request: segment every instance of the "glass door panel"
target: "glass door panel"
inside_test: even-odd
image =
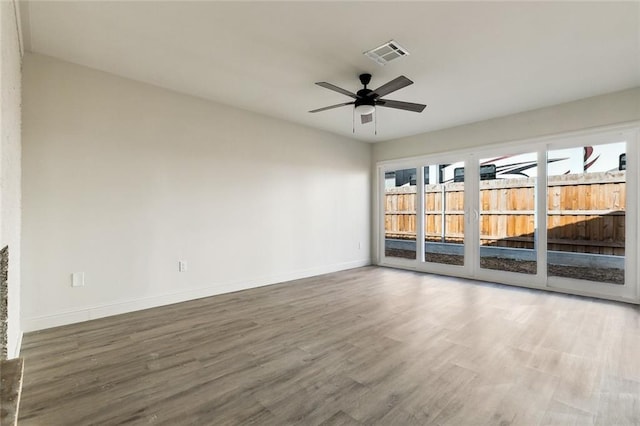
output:
[[[465,223],[464,204],[464,161],[451,164],[432,164],[424,167],[425,185],[424,203],[425,211],[425,222],[424,226],[425,232],[425,256],[424,261],[428,262],[462,266],[464,262],[464,227]]]
[[[614,284],[624,284],[625,270],[626,184],[626,142],[613,143],[548,151],[547,169],[548,173],[547,184],[547,265],[548,275]]]
[[[480,268],[528,274],[537,274],[536,225],[536,198],[537,152],[514,155],[496,156],[480,160],[479,171],[479,208]]]
[[[384,208],[384,225],[385,229],[384,242],[384,256],[393,258],[416,259],[417,253],[416,198],[417,168],[412,168],[385,172]]]

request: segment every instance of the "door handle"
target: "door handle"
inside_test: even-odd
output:
[[[479,211],[475,209],[470,209],[468,214],[466,215],[467,219],[467,223],[470,224],[472,220],[472,214],[470,213],[473,213],[473,220],[475,221],[479,221]]]

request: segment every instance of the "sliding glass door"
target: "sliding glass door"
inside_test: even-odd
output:
[[[462,270],[471,266],[465,259],[468,250],[465,245],[468,217],[464,177],[465,169],[465,161],[449,161],[446,157],[441,161],[416,164],[416,167],[394,167],[381,170],[381,208],[383,219],[383,230],[381,244],[384,249],[380,256],[382,263],[392,266],[409,267],[413,269],[426,269],[432,272],[460,275]]]
[[[625,284],[626,210],[626,142],[584,146],[549,151],[547,190],[548,195],[547,216],[547,242],[548,246],[547,269],[550,276],[562,277],[614,284]]]
[[[416,189],[417,177],[417,169],[413,168],[385,171],[384,176],[384,257],[411,260],[417,260],[417,228],[416,219],[417,193]]]
[[[534,275],[537,274],[536,193],[537,171],[537,152],[517,154],[501,151],[491,156],[479,159],[479,166],[479,267],[485,269]]]
[[[381,185],[382,239],[381,264],[537,288],[626,300],[639,300],[637,235],[638,209],[638,128],[533,142],[520,146],[507,146],[451,155],[403,160],[401,168],[392,164],[380,166]]]
[[[586,137],[549,145],[547,150],[546,213],[546,232],[547,240],[546,265],[549,287],[570,291],[610,295],[616,297],[628,297],[638,292],[637,262],[638,179],[637,168],[638,163],[637,134],[627,132],[617,134]]]

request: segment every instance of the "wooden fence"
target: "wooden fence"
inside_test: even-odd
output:
[[[626,191],[625,171],[617,172],[578,174],[549,177],[547,193],[548,250],[617,255],[624,255]],[[535,178],[486,180],[480,182],[480,236],[482,245],[519,248],[533,248],[535,225]],[[463,243],[464,230],[464,183],[425,184],[425,240],[431,242]],[[385,196],[385,238],[416,239],[416,186],[407,186],[387,189]]]

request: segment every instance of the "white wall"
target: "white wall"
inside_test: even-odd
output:
[[[18,355],[21,337],[20,310],[20,293],[21,237],[20,233],[21,213],[21,113],[20,109],[21,99],[21,56],[14,1],[0,1],[0,177],[0,248],[9,245],[8,297],[8,357],[12,358]]]
[[[370,263],[370,183],[371,145],[239,110],[39,55],[27,54],[24,59],[23,123],[23,328],[28,331],[172,302],[364,265]],[[69,275],[76,270],[86,273],[86,287],[71,288]],[[178,273],[178,259],[188,261],[188,272]]]
[[[608,94],[497,118],[380,143],[373,146],[373,162],[444,152],[498,143],[521,140],[631,121],[640,119],[640,87]],[[424,113],[428,114],[428,108]]]

